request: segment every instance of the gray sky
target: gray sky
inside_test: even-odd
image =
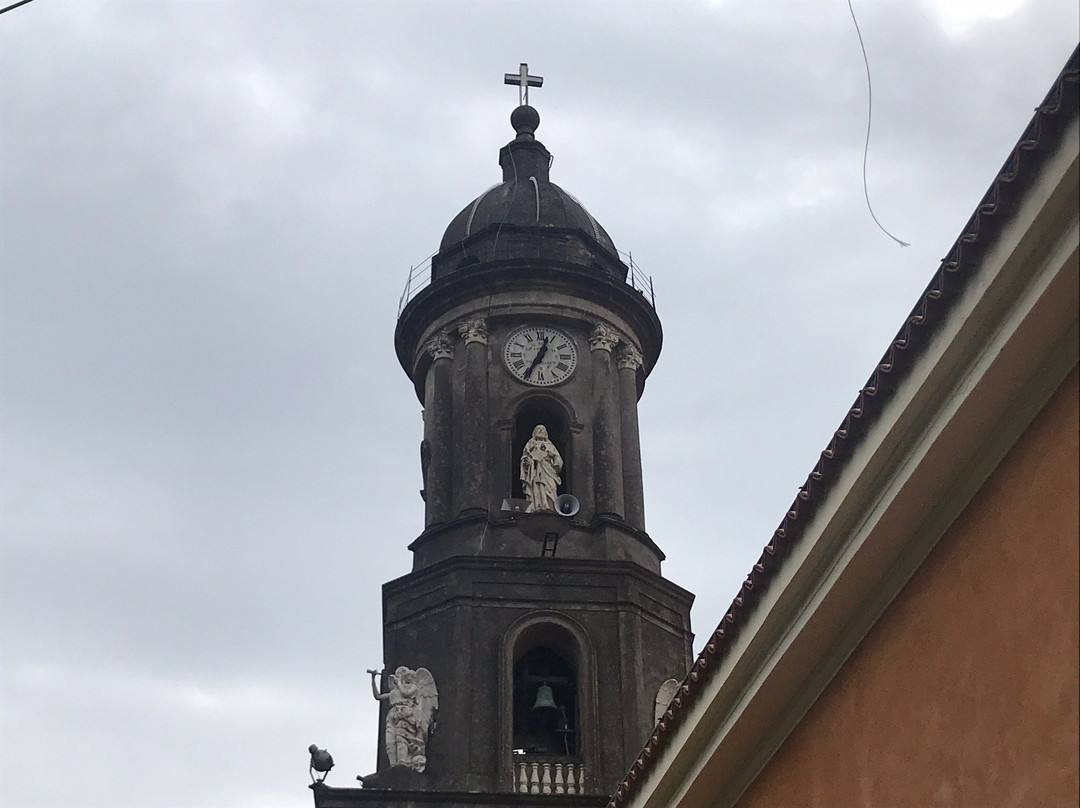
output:
[[[373,770],[379,728],[364,669],[381,665],[381,584],[410,570],[408,544],[423,528],[418,457],[420,407],[391,350],[397,303],[410,266],[432,253],[452,216],[501,176],[496,161],[518,96],[501,78],[524,60],[546,83],[530,97],[543,118],[537,135],[555,155],[551,178],[578,198],[654,280],[666,345],[640,405],[648,530],[668,555],[664,575],[695,593],[696,649],[711,632],[825,445],[1077,42],[1076,0],[855,1],[874,77],[874,125],[869,158],[870,196],[884,225],[913,245],[903,250],[875,227],[866,209],[861,180],[867,77],[846,2],[746,0],[707,3],[211,2],[40,0],[0,16],[2,441],[0,803],[13,806],[270,808],[309,805],[306,746],[327,746],[339,763],[328,782],[342,786]]]

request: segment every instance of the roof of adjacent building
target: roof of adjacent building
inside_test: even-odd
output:
[[[1080,75],[1079,48],[1074,51],[975,210],[842,421],[731,604],[685,678],[670,705],[609,802],[609,808],[623,808],[630,803],[653,764],[669,744],[714,673],[718,669],[785,558],[799,543],[810,517],[829,494],[855,450],[883,410],[892,393],[899,387],[965,290],[981,257],[1007,224],[1020,199],[1039,172],[1046,158],[1058,148],[1067,125],[1077,116]]]

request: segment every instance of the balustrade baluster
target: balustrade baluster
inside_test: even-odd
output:
[[[515,756],[511,766],[512,774],[511,793],[555,795],[585,795],[585,765],[560,756],[551,756],[545,761],[541,755],[539,760],[531,756]]]

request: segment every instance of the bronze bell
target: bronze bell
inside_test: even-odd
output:
[[[554,701],[551,687],[545,683],[538,687],[536,699],[534,704],[532,710],[549,710],[556,711],[558,708]]]

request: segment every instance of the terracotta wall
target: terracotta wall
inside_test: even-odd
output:
[[[740,801],[740,808],[791,806],[950,806],[980,808],[1076,806],[1080,800],[1078,738],[1080,543],[1078,488],[1080,387],[1075,369],[897,597]]]

